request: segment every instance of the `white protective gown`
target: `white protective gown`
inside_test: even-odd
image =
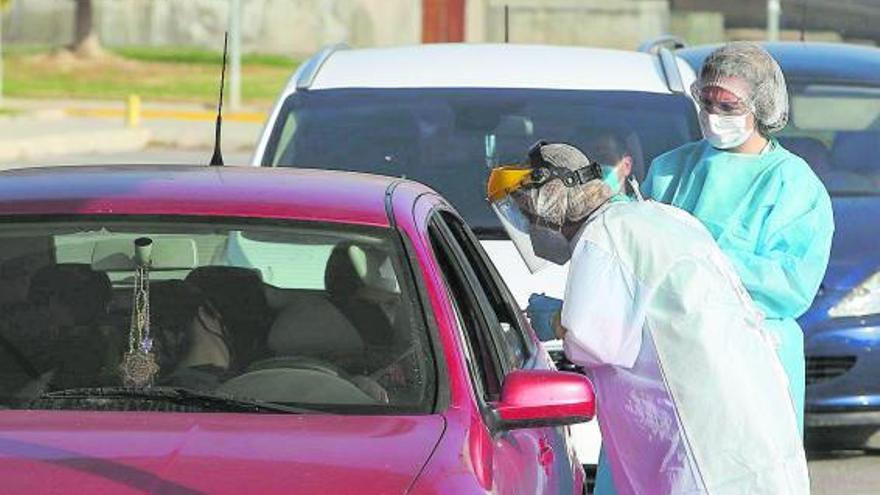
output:
[[[589,368],[597,392],[599,424],[618,494],[774,494],[808,494],[810,490],[806,460],[786,377],[770,336],[762,327],[762,317],[707,229],[683,210],[651,201],[608,204],[587,222],[575,242],[561,320],[568,330],[564,342],[568,359]]]

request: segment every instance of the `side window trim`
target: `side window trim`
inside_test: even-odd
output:
[[[513,324],[511,326],[522,352],[521,359],[516,364],[516,368],[522,368],[536,356],[535,344],[525,330],[527,325],[522,312],[506,285],[477,239],[470,230],[466,228],[466,224],[455,212],[448,210],[444,210],[444,222],[448,223],[447,219],[451,219],[458,224],[457,228],[461,231],[465,242],[470,244],[469,248],[477,259],[476,262],[480,265],[479,269],[484,275],[497,293],[498,303],[503,306]]]
[[[459,279],[459,283],[464,284],[464,290],[468,292],[465,296],[474,307],[477,319],[476,328],[471,329],[475,332],[475,344],[482,347],[471,350],[476,358],[482,360],[483,355],[487,355],[492,362],[475,364],[487,368],[488,373],[480,373],[481,377],[488,375],[494,378],[492,384],[484,383],[483,393],[487,395],[487,400],[494,400],[500,391],[503,378],[507,372],[504,366],[504,362],[501,358],[494,338],[488,327],[493,323],[487,318],[485,295],[476,283],[475,276],[467,263],[463,263],[461,249],[452,239],[447,226],[439,220],[438,215],[433,213],[428,227],[435,232],[441,245],[435,247],[442,249],[452,265],[450,269],[456,271],[453,275]],[[461,329],[468,345],[472,343],[472,338],[469,333],[468,324],[465,320],[465,328]],[[453,287],[447,287],[452,297],[458,296]],[[444,273],[444,277],[450,276]]]
[[[449,227],[443,219],[441,213],[439,225],[440,230],[446,241],[452,248],[456,261],[463,267],[469,288],[477,297],[483,326],[482,330],[484,342],[491,346],[488,350],[493,358],[496,369],[500,370],[499,380],[509,372],[508,362],[501,357],[506,355],[504,342],[499,342],[497,332],[491,331],[494,324],[500,330],[501,324],[491,303],[480,281],[479,277],[460,244]]]
[[[536,346],[530,335],[525,330],[528,323],[524,315],[524,311],[520,308],[505,282],[483,248],[475,234],[469,229],[464,229],[469,240],[474,246],[475,251],[480,257],[488,272],[489,276],[500,292],[502,299],[512,313],[511,315],[518,323],[518,334],[524,345],[526,352],[523,360],[527,362],[536,355]],[[463,220],[459,219],[463,224]]]

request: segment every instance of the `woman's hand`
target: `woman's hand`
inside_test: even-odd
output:
[[[556,312],[555,312],[551,318],[551,325],[557,338],[563,340],[568,330],[562,325],[561,320],[561,310]]]

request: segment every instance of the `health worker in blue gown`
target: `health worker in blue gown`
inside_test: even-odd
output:
[[[644,196],[684,209],[694,215],[705,225],[734,266],[744,285],[764,315],[766,328],[776,340],[778,354],[785,369],[802,433],[805,386],[804,340],[802,331],[796,321],[811,305],[827,268],[834,226],[830,198],[824,186],[804,160],[783,148],[772,136],[787,125],[789,109],[787,90],[783,74],[778,64],[766,50],[754,43],[738,42],[722,46],[707,58],[692,89],[693,96],[699,105],[699,119],[704,139],[681,147],[656,158],[650,168],[643,187]],[[600,462],[596,493],[602,495],[615,494],[607,468]]]

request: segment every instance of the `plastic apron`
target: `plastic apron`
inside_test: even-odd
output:
[[[705,227],[682,211],[652,202],[611,204],[587,223],[580,235],[572,258],[562,318],[567,329],[565,352],[572,361],[589,367],[597,390],[600,430],[619,494],[682,494],[809,494],[806,462],[785,375],[770,339],[762,327],[760,314]]]

